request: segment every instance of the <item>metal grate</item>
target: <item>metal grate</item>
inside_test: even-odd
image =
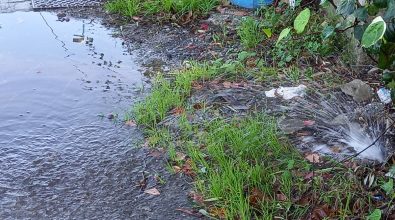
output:
[[[61,8],[80,7],[97,6],[101,4],[103,0],[32,0],[32,5],[33,9],[46,9]]]

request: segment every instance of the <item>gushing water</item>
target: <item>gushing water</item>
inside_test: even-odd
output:
[[[363,151],[359,156],[360,158],[382,162],[385,160],[388,150],[389,141],[387,137],[382,135],[386,130],[389,123],[385,113],[384,106],[380,103],[372,103],[365,105],[357,103],[342,93],[336,93],[329,95],[325,95],[314,93],[309,95],[305,98],[301,98],[292,105],[289,116],[293,118],[299,118],[308,122],[309,128],[314,131],[312,136],[303,136],[302,142],[312,147],[314,151],[319,151],[332,154],[337,153],[344,155],[351,155]],[[365,150],[369,145],[370,147]]]

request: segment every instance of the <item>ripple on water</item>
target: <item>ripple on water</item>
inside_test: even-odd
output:
[[[138,173],[143,161],[130,155],[141,152],[132,148],[140,139],[140,135],[135,130],[117,125],[108,120],[100,119],[97,115],[113,112],[123,113],[132,103],[139,98],[133,85],[140,85],[141,77],[133,60],[133,55],[126,53],[121,41],[110,37],[110,31],[97,24],[80,20],[72,20],[68,22],[59,22],[56,15],[48,13],[20,12],[8,14],[0,14],[0,67],[0,150],[0,219],[51,219],[78,218],[113,219],[130,217],[135,201],[134,180],[131,175]],[[81,34],[94,39],[91,43],[73,43],[74,34]],[[118,64],[106,67],[105,63]]]

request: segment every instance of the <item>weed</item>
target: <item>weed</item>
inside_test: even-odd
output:
[[[264,35],[261,30],[259,22],[255,20],[255,19],[251,17],[246,17],[241,23],[237,30],[237,33],[243,46],[247,48],[252,49],[257,47],[259,43],[261,43],[264,38]]]
[[[141,8],[141,5],[140,0],[113,0],[115,1],[107,2],[105,5],[105,9],[110,12],[113,13],[117,13],[130,18],[136,15],[140,12]]]
[[[169,111],[174,108],[182,106],[186,97],[189,96],[192,89],[192,81],[208,79],[212,77],[216,72],[204,65],[193,64],[191,68],[182,70],[174,73],[174,80],[172,83],[162,75],[158,75],[153,82],[153,87],[150,95],[142,102],[136,104],[132,111],[136,121],[140,124],[150,127],[154,127],[159,121],[163,120]]]
[[[113,0],[105,4],[105,9],[111,13],[116,13],[130,18],[136,15],[154,15],[163,12],[168,14],[173,13],[181,15],[185,14],[189,12],[193,12],[193,14],[206,14],[214,8],[219,4],[219,0]]]
[[[285,76],[292,81],[296,83],[299,82],[299,81],[301,78],[302,77],[301,72],[299,68],[295,66],[291,66],[291,67],[284,69]]]

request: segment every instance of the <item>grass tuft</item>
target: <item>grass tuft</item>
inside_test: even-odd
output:
[[[130,18],[137,15],[153,15],[161,13],[182,15],[191,12],[196,15],[202,15],[206,14],[218,5],[221,2],[218,0],[113,0],[105,3],[105,8],[108,12],[120,14],[126,17]]]

